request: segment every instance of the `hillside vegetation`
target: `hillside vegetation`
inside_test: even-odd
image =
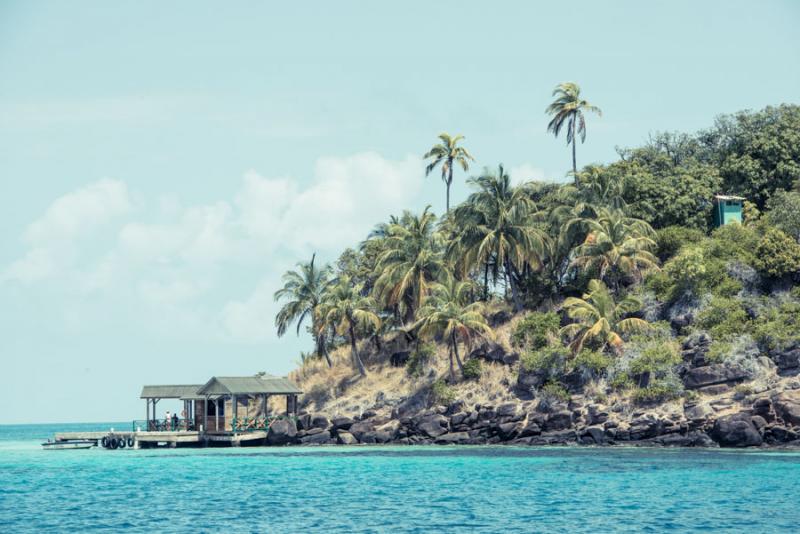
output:
[[[800,387],[800,142],[800,106],[784,105],[719,117],[711,128],[694,134],[661,133],[638,148],[620,149],[618,162],[575,168],[569,184],[542,183],[511,175],[499,164],[466,178],[472,192],[462,204],[449,206],[449,191],[455,172],[469,173],[474,160],[462,137],[443,134],[428,154],[428,173],[440,171],[447,195],[449,211],[438,217],[428,208],[419,213],[404,211],[377,225],[360,245],[344,251],[334,265],[319,265],[314,259],[285,274],[285,286],[275,294],[285,304],[276,318],[279,334],[304,327],[315,343],[292,376],[304,389],[304,408],[331,416],[399,418],[432,410],[449,414],[514,403],[533,413],[567,413],[571,423],[598,424],[592,413],[617,413],[619,419],[641,417],[643,410],[689,426],[675,432],[707,429],[724,415],[736,419],[762,397],[770,400],[763,421],[746,419],[765,441],[790,441],[798,438],[789,412],[797,407],[775,398]],[[582,99],[575,84],[563,84],[555,90],[550,129],[556,136],[564,129],[575,165],[576,143],[586,135],[585,111],[600,111]],[[745,197],[743,222],[712,228],[712,203],[715,193]],[[528,415],[517,427],[537,419],[542,432],[565,425],[547,425],[548,417]],[[492,442],[497,432],[469,432],[470,442]],[[413,432],[395,432],[392,439],[413,440]]]

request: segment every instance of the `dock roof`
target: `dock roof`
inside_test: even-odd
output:
[[[299,394],[303,392],[293,383],[285,378],[266,375],[261,376],[219,377],[213,377],[204,385],[197,390],[197,394],[202,395],[235,395],[258,394],[275,394],[279,395],[294,394]]]
[[[140,398],[153,399],[179,399],[196,394],[196,392],[203,386],[195,384],[196,385],[144,385],[140,397]]]

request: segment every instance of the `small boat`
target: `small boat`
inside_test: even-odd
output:
[[[96,442],[93,440],[81,440],[75,439],[77,440],[49,441],[42,443],[42,447],[46,450],[57,450],[80,449],[88,449],[96,446]]]

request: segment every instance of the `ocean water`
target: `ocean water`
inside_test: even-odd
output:
[[[789,452],[596,448],[428,447],[375,447],[105,450],[43,451],[39,444],[57,430],[124,428],[124,424],[0,426],[0,532],[82,532],[98,530],[141,532],[660,532],[797,532],[800,527],[800,454]]]

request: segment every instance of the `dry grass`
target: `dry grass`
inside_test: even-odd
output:
[[[410,376],[405,367],[395,367],[389,364],[388,353],[378,354],[373,345],[362,342],[358,348],[367,369],[367,376],[361,377],[353,367],[348,346],[341,346],[330,354],[334,365],[330,369],[324,359],[317,359],[304,363],[288,376],[305,391],[301,399],[303,407],[313,412],[324,412],[331,416],[344,415],[351,416],[358,415],[378,404],[388,411],[390,406],[430,386],[436,379],[449,377],[449,364],[447,346],[437,343],[435,356],[425,364],[419,376]],[[516,380],[516,367],[483,362],[482,377],[476,381],[464,381],[451,385],[457,398],[465,400],[468,404],[483,403],[498,403],[515,398],[511,390]],[[512,322],[498,327],[495,331],[495,341],[508,349]],[[459,346],[462,357],[469,351],[463,346]]]

